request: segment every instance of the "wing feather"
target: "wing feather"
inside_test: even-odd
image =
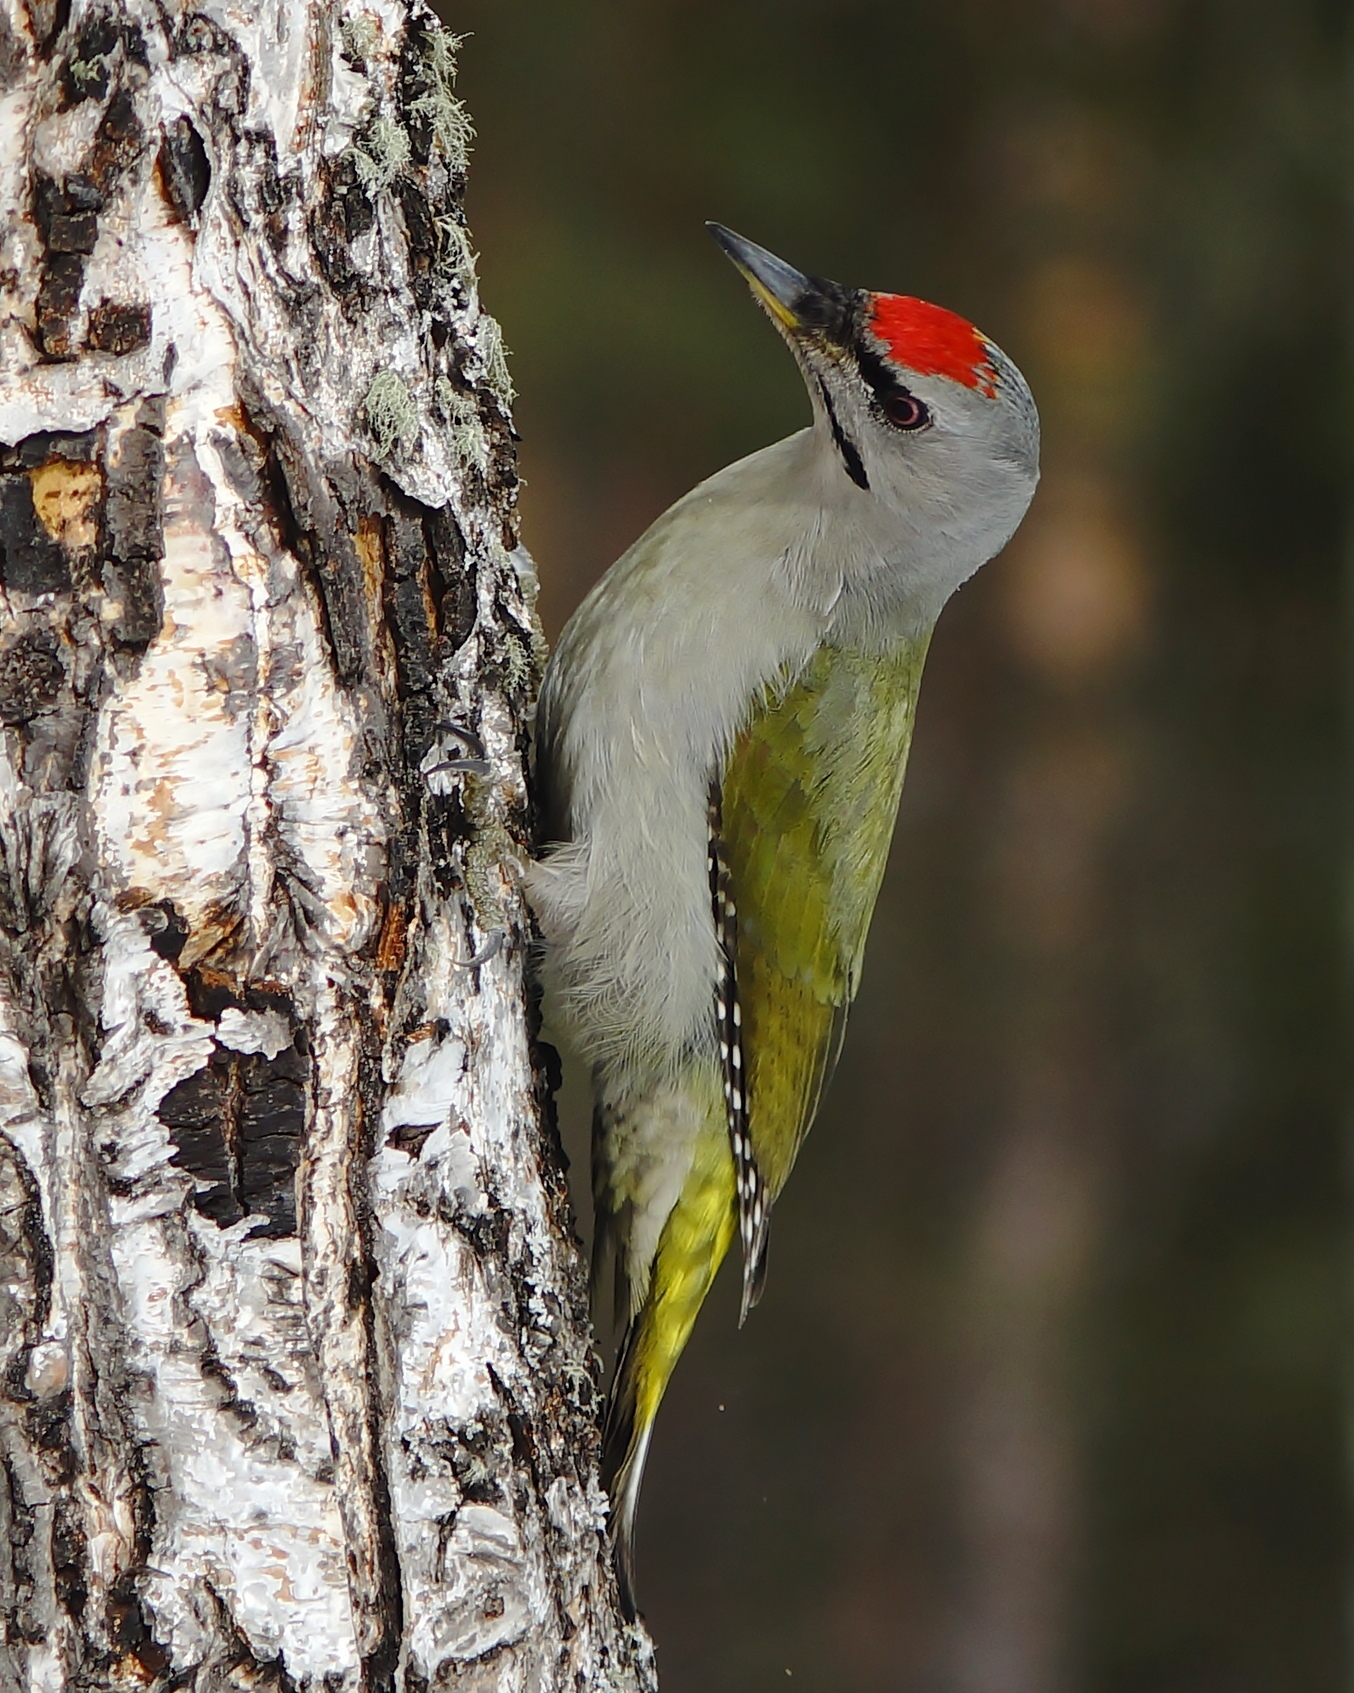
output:
[[[709,803],[709,873],[713,920],[719,943],[721,973],[716,988],[716,1027],[728,1133],[734,1166],[744,1273],[739,1326],[759,1299],[764,1281],[772,1200],[752,1147],[749,1120],[749,1099],[737,971],[738,915],[723,837],[721,793],[718,784],[712,782]]]
[[[824,646],[792,686],[768,698],[742,731],[726,763],[718,798],[721,856],[737,915],[726,1003],[739,1006],[747,1134],[756,1171],[764,1184],[759,1230],[744,1216],[745,1296],[760,1289],[771,1200],[784,1185],[840,1050],[847,1010],[857,988],[865,940],[892,838],[927,642],[922,637],[875,654]],[[740,1210],[760,1189],[740,1185]],[[748,1258],[749,1245],[761,1247],[758,1259]]]

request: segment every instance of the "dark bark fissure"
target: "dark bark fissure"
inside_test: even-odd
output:
[[[156,1109],[176,1148],[174,1162],[207,1186],[196,1191],[193,1203],[198,1211],[225,1227],[247,1216],[259,1217],[254,1234],[282,1236],[296,1233],[294,1179],[305,1130],[307,1093],[310,1080],[307,1037],[303,1027],[273,1053],[239,1053],[218,1045],[208,1065],[172,1088]],[[272,1013],[292,1024],[295,1012],[288,997],[255,984],[238,990],[232,978],[201,964],[184,973],[189,1006],[196,1017],[214,1024],[226,1010]]]

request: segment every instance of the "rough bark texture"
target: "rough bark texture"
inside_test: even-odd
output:
[[[480,310],[460,201],[468,126],[452,90],[455,43],[417,2],[12,0],[0,12],[0,359],[0,726],[0,1687],[633,1689],[653,1682],[647,1641],[617,1621],[595,1473],[595,1367],[545,1080],[532,1062],[524,910],[508,868],[529,839],[523,721],[540,657],[530,564],[517,547],[507,382],[496,324]]]

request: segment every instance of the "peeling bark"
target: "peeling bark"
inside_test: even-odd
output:
[[[480,308],[461,205],[468,126],[452,89],[455,43],[417,0],[276,0],[256,6],[112,0],[9,0],[0,17],[0,862],[0,1688],[642,1689],[653,1686],[651,1649],[617,1614],[596,1474],[596,1361],[525,975],[528,923],[510,866],[530,841],[523,726],[541,655],[530,562],[517,544],[510,400],[497,326]]]

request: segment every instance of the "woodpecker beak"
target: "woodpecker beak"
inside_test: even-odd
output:
[[[846,291],[821,279],[805,275],[764,248],[712,220],[706,226],[774,320],[792,335],[825,334],[832,340],[838,339]]]

